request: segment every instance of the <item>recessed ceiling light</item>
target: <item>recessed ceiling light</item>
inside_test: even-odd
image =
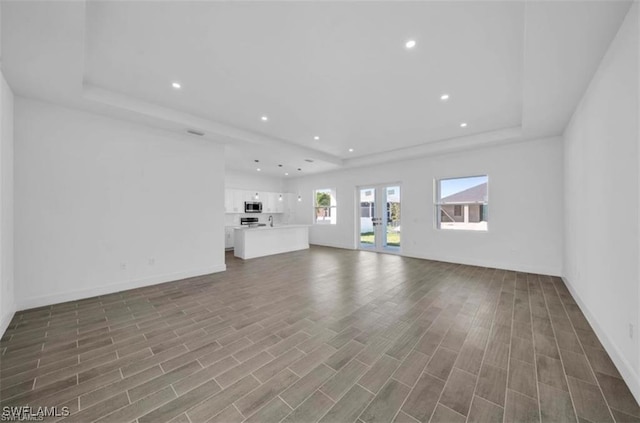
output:
[[[355,150],[353,148],[349,148],[348,150],[349,152],[353,152]]]
[[[262,115],[261,120],[266,122],[267,120],[268,122],[268,118],[267,116],[263,116]]]
[[[314,140],[316,140],[316,141],[320,139],[320,137],[318,136],[314,136]]]
[[[463,122],[464,123],[460,123],[460,127],[465,128],[463,127],[467,127],[467,123]]]
[[[181,88],[181,84],[178,82],[174,82],[173,81],[172,86],[175,89],[179,89]]]
[[[288,176],[290,174],[287,172],[285,172],[285,176]]]
[[[255,169],[259,172],[261,171],[261,168],[259,168]]]
[[[416,41],[414,40],[409,40],[405,43],[405,47],[408,49],[413,49],[416,45]]]
[[[444,94],[442,95],[441,95],[440,99],[443,101],[447,101],[449,98],[449,94]]]

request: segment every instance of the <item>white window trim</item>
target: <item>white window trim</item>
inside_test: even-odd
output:
[[[442,203],[440,200],[440,182],[445,180],[458,179],[462,179],[478,177],[485,177],[487,181],[487,202],[472,203],[488,206],[490,194],[489,173],[480,173],[478,174],[463,176],[451,176],[436,178],[433,181],[433,187],[434,219],[434,230],[441,231],[448,233],[462,233],[466,234],[471,233],[477,233],[484,234],[489,232],[489,225],[487,220],[487,228],[483,230],[466,229],[462,228],[455,229],[451,228],[442,228],[441,221],[441,207],[444,205],[456,205],[451,203]]]
[[[313,215],[312,219],[314,225],[323,226],[332,226],[337,224],[337,190],[334,188],[320,188],[315,190],[314,188],[312,197],[313,201]],[[316,202],[317,200],[317,192],[323,192],[328,190],[330,193],[331,204],[327,207],[328,206],[318,206]],[[330,211],[330,217],[331,217],[329,221],[317,221],[317,208],[328,208]]]

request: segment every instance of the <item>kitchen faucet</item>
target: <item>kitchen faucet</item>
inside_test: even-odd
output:
[[[270,226],[273,227],[273,216],[270,215],[268,219]]]

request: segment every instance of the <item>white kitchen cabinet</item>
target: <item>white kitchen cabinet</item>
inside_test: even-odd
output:
[[[225,189],[225,213],[233,213],[234,211],[234,190],[229,189]]]
[[[296,217],[295,217],[297,197],[294,193],[287,193],[283,195],[284,211],[285,217],[284,215],[285,222],[291,223],[296,222]]]
[[[270,192],[263,192],[259,195],[263,205],[263,213],[276,213],[276,193]]]
[[[290,193],[286,193],[284,197],[285,197],[284,206],[284,212],[287,213],[291,213],[294,211],[296,198],[297,198],[294,194]]]
[[[245,209],[245,202],[250,202],[255,200],[253,196],[254,194],[250,191],[243,190],[239,190],[238,193],[238,206],[237,204],[238,209],[238,213],[244,213]]]
[[[232,189],[225,189],[225,213],[244,213],[245,191]]]
[[[250,191],[242,190],[238,190],[236,195],[237,201],[237,209],[238,209],[236,213],[244,213],[245,209],[245,202],[255,201],[253,197],[253,193]]]
[[[225,226],[225,249],[235,248],[234,247],[234,227],[227,226],[226,228]]]
[[[244,203],[257,201],[262,203],[263,206],[262,213],[288,213],[292,211],[292,203],[296,198],[293,194],[250,190],[229,189],[225,189],[225,197],[224,201],[225,213],[230,213],[243,214],[245,209]],[[258,199],[254,198],[258,193]]]
[[[260,197],[256,200],[254,199],[253,201],[257,201],[262,203],[262,213],[266,213],[270,212],[266,209],[268,209],[267,205],[268,199],[268,193],[266,192],[260,191],[262,192],[258,192],[259,196]]]
[[[278,213],[284,213],[285,211],[285,194],[281,193],[275,193],[275,212]]]
[[[236,241],[236,245],[234,249],[234,256],[244,259],[248,259],[304,249],[309,249],[308,235],[309,229],[309,225],[281,225],[283,226],[239,229],[235,229]]]
[[[255,191],[251,191],[245,190],[247,191],[243,191],[243,201],[250,202],[261,201],[260,195],[258,199],[255,198],[256,194],[260,194],[259,192]],[[244,205],[243,203],[243,208],[242,212],[244,212]]]

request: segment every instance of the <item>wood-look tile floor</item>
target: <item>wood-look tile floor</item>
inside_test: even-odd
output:
[[[363,252],[314,247],[309,250],[246,261],[227,255],[227,272],[19,312],[1,340],[1,405],[68,406],[72,415],[60,420],[83,422],[329,422],[569,422],[640,421],[640,409],[562,281],[557,278]]]

